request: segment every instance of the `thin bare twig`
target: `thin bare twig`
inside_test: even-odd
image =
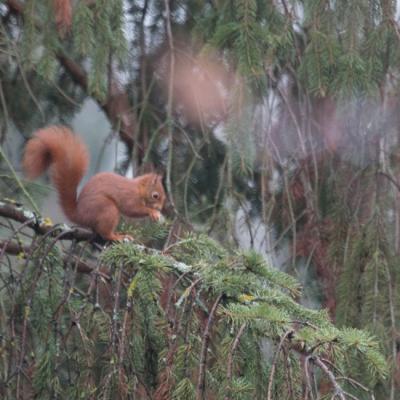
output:
[[[209,315],[206,327],[204,331],[201,351],[200,354],[199,372],[198,377],[196,392],[196,400],[205,400],[205,377],[207,362],[207,355],[210,338],[211,331],[212,325],[213,327],[215,313],[218,306],[224,295],[220,294],[217,298],[213,305]]]
[[[228,356],[227,375],[227,380],[228,386],[226,390],[225,400],[230,400],[231,396],[232,386],[232,382],[233,362],[233,358],[240,341],[240,339],[243,334],[246,327],[246,323],[243,323],[239,329],[239,330],[236,336],[232,345]]]
[[[324,373],[328,378],[332,385],[334,389],[334,395],[338,397],[341,400],[346,400],[346,395],[344,391],[338,383],[336,378],[332,372],[327,366],[326,364],[322,362],[320,358],[316,356],[314,356],[309,359],[318,366]]]
[[[25,187],[22,183],[11,163],[8,159],[1,145],[0,146],[0,155],[3,159],[7,165],[15,181],[18,185],[36,212],[38,213],[40,212],[38,207],[33,199],[28,192]]]
[[[172,118],[173,96],[174,77],[175,69],[175,55],[174,42],[172,32],[170,16],[171,15],[169,1],[171,0],[164,0],[165,8],[165,24],[170,52],[169,57],[170,57],[169,74],[168,94],[167,105],[167,124],[168,140],[169,144],[168,149],[168,161],[166,181],[167,188],[171,205],[175,213],[178,214],[175,206],[173,193],[172,189],[171,174],[172,170],[173,154],[173,129]]]
[[[276,365],[278,360],[279,354],[282,348],[285,341],[288,337],[294,333],[294,331],[292,330],[288,330],[282,337],[275,353],[274,358],[271,365],[271,369],[269,379],[267,394],[267,400],[271,400],[272,396],[272,388],[276,367]]]

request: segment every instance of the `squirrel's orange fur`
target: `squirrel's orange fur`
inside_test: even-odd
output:
[[[42,174],[47,168],[51,166],[51,178],[58,192],[62,208],[69,219],[76,224],[91,228],[107,240],[120,240],[128,236],[114,232],[122,214],[128,217],[143,217],[148,216],[153,220],[159,220],[165,200],[165,194],[162,184],[162,176],[152,173],[147,174],[131,179],[112,173],[99,173],[91,177],[77,196],[77,187],[87,169],[89,158],[86,148],[80,138],[76,136],[67,127],[51,126],[37,131],[26,145],[23,160],[23,167],[28,178],[33,179]]]

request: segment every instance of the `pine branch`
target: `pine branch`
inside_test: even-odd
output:
[[[3,201],[0,201],[0,217],[8,218],[21,223],[30,228],[36,233],[40,235],[50,234],[53,237],[57,235],[61,235],[63,240],[88,241],[94,241],[96,239],[93,233],[83,228],[77,227],[70,227],[66,224],[53,225],[44,218],[28,210],[24,209],[21,205],[17,204],[7,203]],[[158,250],[146,247],[142,245],[132,243],[132,246],[145,253],[151,255],[161,256],[168,260],[170,266],[178,272],[180,273],[191,272],[193,271],[193,267],[182,262],[177,261],[170,257],[165,253]],[[11,245],[10,251],[17,249]],[[193,276],[197,276],[197,272],[193,272]]]
[[[55,225],[49,223],[46,219],[31,211],[26,210],[18,204],[13,204],[0,201],[0,216],[11,219],[24,224],[38,234],[43,235],[53,231],[52,237],[57,233],[62,233],[62,240],[75,240],[77,241],[92,240],[94,237],[93,233],[85,229],[77,227],[72,228],[65,224]]]

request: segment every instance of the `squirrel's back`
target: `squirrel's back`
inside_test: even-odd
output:
[[[89,158],[87,150],[80,138],[74,134],[70,129],[60,126],[50,126],[36,131],[33,136],[28,142],[25,148],[23,159],[23,167],[28,178],[33,179],[42,174],[47,168],[51,167],[51,178],[58,192],[61,205],[65,213],[70,220],[78,223],[76,214],[77,206],[77,188],[87,169]]]

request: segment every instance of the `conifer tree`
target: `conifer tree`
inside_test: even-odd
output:
[[[1,196],[15,198],[29,208],[40,199],[42,189],[19,180],[15,135],[26,139],[32,131],[49,123],[68,123],[88,97],[97,103],[126,147],[126,156],[116,168],[123,174],[131,164],[137,173],[153,168],[164,169],[171,203],[173,226],[140,226],[146,248],[118,244],[101,254],[74,241],[63,249],[56,238],[62,231],[42,229],[24,239],[26,226],[10,225],[1,228],[2,315],[11,315],[2,325],[5,354],[1,382],[7,396],[35,393],[45,398],[63,397],[59,385],[72,381],[70,397],[90,397],[134,394],[147,398],[220,398],[277,398],[283,389],[287,398],[311,398],[325,387],[338,398],[346,398],[348,392],[360,398],[394,399],[399,388],[398,339],[399,322],[398,265],[400,242],[398,106],[400,29],[396,1],[363,0],[324,2],[318,0],[290,1],[235,0],[174,2],[166,0],[70,1],[3,0],[0,5],[0,123]],[[264,265],[253,253],[239,252],[248,237],[249,247],[268,255],[285,254],[281,267],[304,285],[303,298],[290,278]],[[196,235],[187,237],[179,233],[188,224],[220,241],[223,247]],[[328,317],[297,305],[311,298],[316,307],[328,309]],[[96,265],[87,282],[79,276],[88,259]],[[86,260],[65,263],[65,250]],[[385,357],[382,362],[370,333],[376,336]],[[106,305],[98,303],[108,293],[119,294]],[[147,248],[169,248],[167,256]],[[12,250],[23,259],[8,258]],[[387,363],[389,378],[381,380]],[[176,246],[165,238],[178,237]]]

